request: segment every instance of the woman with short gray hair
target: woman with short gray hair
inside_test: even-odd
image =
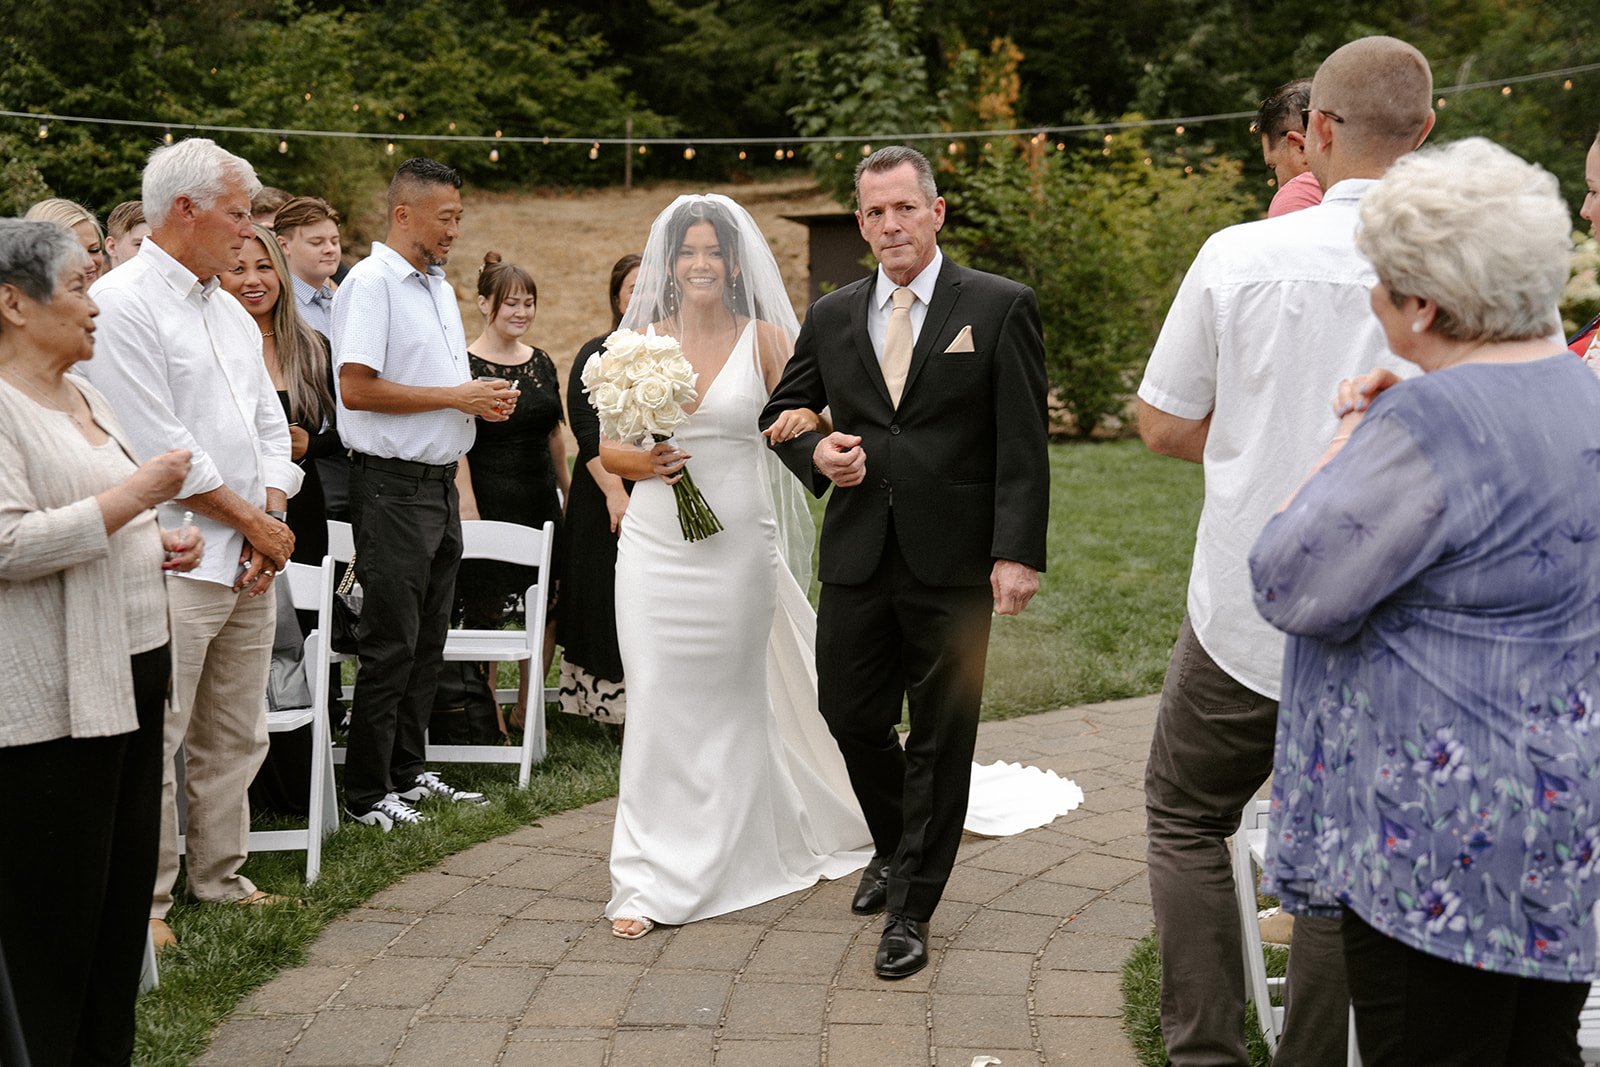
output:
[[[104,396],[68,369],[93,355],[95,304],[88,294],[89,260],[70,231],[54,222],[0,220],[0,779],[21,807],[0,825],[0,948],[19,1018],[0,1021],[6,1039],[21,1039],[34,1066],[74,1063],[128,1063],[133,1049],[135,1000],[156,863],[161,777],[162,723],[170,669],[164,572],[191,569],[203,550],[197,529],[160,531],[152,507],[177,493],[191,464],[188,451],[169,451],[140,465]]]
[[[1600,890],[1600,741],[1590,708],[1600,688],[1600,381],[1554,342],[1556,301],[1565,280],[1570,226],[1554,177],[1480,138],[1415,153],[1397,163],[1363,202],[1357,243],[1378,273],[1370,301],[1393,351],[1425,372],[1403,383],[1384,370],[1342,383],[1335,402],[1337,429],[1313,473],[1262,533],[1250,558],[1257,608],[1289,635],[1273,777],[1273,806],[1263,884],[1291,913],[1341,917],[1361,1060],[1370,1067],[1448,1063],[1578,1065],[1577,1018],[1597,969],[1593,912]]]

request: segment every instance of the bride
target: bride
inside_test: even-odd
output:
[[[799,328],[772,254],[749,212],[724,196],[680,196],[655,220],[623,327],[674,336],[697,373],[698,402],[672,442],[648,451],[606,441],[600,450],[606,469],[637,483],[619,534],[616,580],[618,635],[630,705],[611,858],[612,896],[605,911],[618,937],[640,938],[658,921],[676,925],[737,910],[861,869],[871,856],[871,840],[835,743],[815,707],[814,616],[802,590],[809,582],[812,522],[794,482],[778,465],[754,427],[790,353]],[[725,529],[708,539],[686,543],[678,527],[672,486],[692,457],[694,480]],[[811,412],[795,412],[772,432],[789,434],[815,428],[820,419]]]

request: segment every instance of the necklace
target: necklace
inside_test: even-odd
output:
[[[42,401],[46,407],[66,415],[84,432],[88,432],[88,424],[75,412],[58,404],[49,397],[25,376],[19,372],[6,367],[3,372],[8,379],[17,381]]]
[[[275,331],[265,331],[262,334],[263,339],[272,338],[275,336]]]

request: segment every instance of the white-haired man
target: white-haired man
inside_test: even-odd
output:
[[[142,200],[151,231],[132,260],[96,285],[92,295],[101,308],[96,356],[87,373],[112,402],[142,458],[180,447],[193,453],[193,466],[168,520],[192,510],[210,548],[201,566],[168,582],[172,616],[175,712],[166,723],[161,851],[151,911],[152,934],[158,948],[176,941],[165,921],[179,870],[173,755],[186,746],[188,887],[196,899],[256,904],[273,901],[239,873],[248,853],[248,787],[267,752],[265,695],[275,620],[272,582],[293,548],[293,536],[284,522],[287,499],[299,489],[301,473],[291,460],[288,426],[263,363],[261,335],[240,303],[219,289],[218,274],[233,268],[251,231],[251,198],[260,187],[250,163],[198,137],[155,150],[143,174]]]

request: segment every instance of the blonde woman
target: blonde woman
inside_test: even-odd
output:
[[[110,269],[111,265],[105,254],[104,232],[94,214],[85,207],[73,201],[60,198],[52,198],[35,203],[24,215],[24,220],[56,222],[70,230],[90,257],[90,267],[88,271],[88,281],[91,286],[99,275]]]

